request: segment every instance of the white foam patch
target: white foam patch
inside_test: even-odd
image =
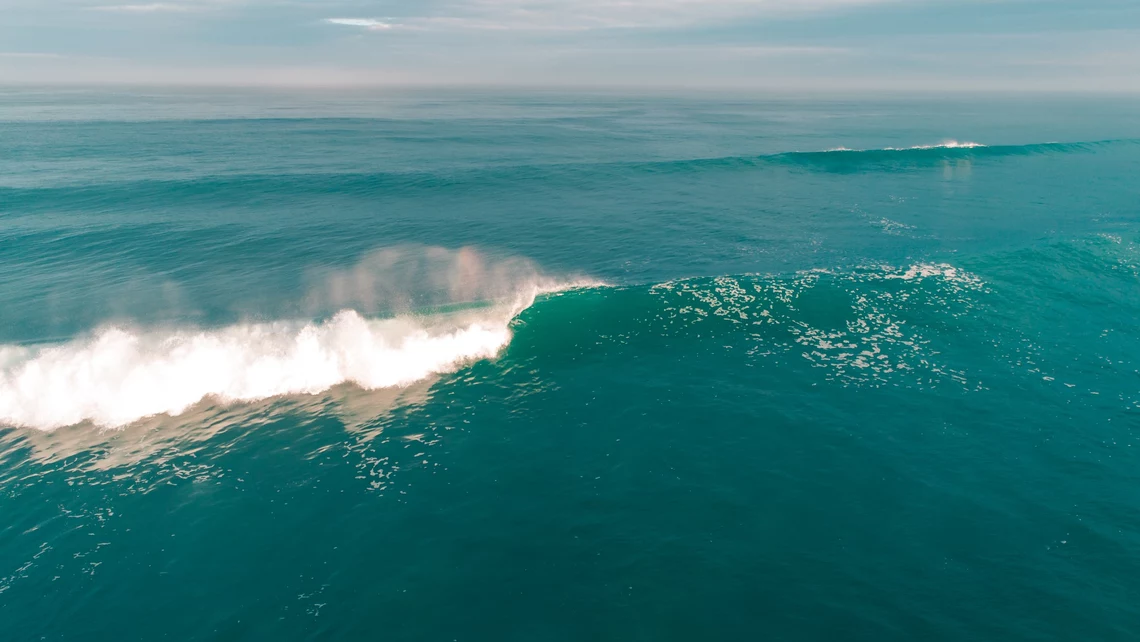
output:
[[[886,148],[886,150],[891,151],[923,150],[938,149],[970,149],[987,147],[986,145],[974,142],[961,142],[953,140],[948,140],[935,145],[922,145],[905,148]]]
[[[242,324],[210,330],[147,330],[107,327],[84,339],[46,347],[0,345],[0,423],[47,430],[89,421],[101,427],[122,426],[151,415],[177,415],[209,396],[225,403],[255,400],[290,394],[314,394],[348,381],[367,389],[405,386],[438,373],[448,372],[474,360],[493,357],[511,341],[510,320],[523,306],[506,306],[455,316],[368,319],[348,309],[321,323],[285,322]]]
[[[964,385],[972,384],[963,373],[938,362],[938,351],[930,347],[922,326],[916,322],[924,312],[955,319],[969,314],[976,306],[975,295],[986,291],[986,285],[978,276],[949,264],[917,263],[905,267],[871,266],[844,271],[813,269],[787,277],[754,276],[683,280],[655,286],[653,290],[675,301],[665,310],[667,322],[684,324],[729,323],[750,329],[747,355],[769,357],[796,353],[814,366],[828,370],[827,379],[844,383],[875,386],[897,383],[922,387],[944,379]],[[851,306],[844,312],[813,311],[810,302],[806,308],[801,303],[814,293],[835,304]]]
[[[935,277],[940,277],[948,282],[976,286],[984,285],[977,276],[948,264],[916,263],[901,271],[893,271],[888,267],[884,267],[882,278],[889,280],[894,279],[911,280]]]
[[[885,147],[880,150],[872,149],[855,149],[844,147],[838,147],[825,150],[827,152],[863,152],[886,151],[908,151],[921,150],[944,149],[968,149],[983,148],[988,146],[983,144],[974,142],[961,142],[954,140],[948,140],[937,144],[927,145],[920,145],[909,147]]]

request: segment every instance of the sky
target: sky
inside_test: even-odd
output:
[[[156,0],[0,0],[0,84],[137,84],[211,86],[463,86],[835,90],[1103,91],[1140,93],[1140,0]]]

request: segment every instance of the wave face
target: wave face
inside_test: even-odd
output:
[[[916,263],[902,266],[871,265],[839,270],[810,270],[789,274],[763,275],[732,275],[683,279],[647,286],[577,292],[528,311],[521,317],[528,322],[548,315],[565,320],[581,313],[573,307],[593,305],[611,311],[609,323],[592,328],[600,336],[635,344],[634,354],[657,354],[665,348],[720,363],[727,373],[746,368],[770,368],[782,371],[782,377],[815,376],[842,386],[904,386],[923,388],[939,384],[968,387],[978,384],[945,358],[938,344],[946,329],[970,324],[975,310],[989,300],[989,287],[979,275],[947,263]]]
[[[1135,293],[1140,269],[1140,255],[1134,242],[1108,236],[1045,245],[1024,251],[961,258],[954,263],[922,262],[807,270],[794,273],[687,278],[654,285],[582,290],[534,306],[520,316],[524,323],[510,349],[511,360],[531,354],[539,361],[570,352],[574,362],[630,360],[647,377],[676,358],[684,359],[688,369],[703,368],[703,376],[752,390],[828,386],[831,394],[840,389],[901,390],[899,400],[931,393],[974,395],[1017,387],[1075,407],[1102,399],[1120,411],[1140,409],[1135,379],[1140,338],[1133,323],[1140,310]]]

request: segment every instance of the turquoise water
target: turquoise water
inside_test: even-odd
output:
[[[5,640],[1135,640],[1140,634],[1140,107],[1124,99],[698,97],[479,93],[322,94],[0,92],[0,629]]]

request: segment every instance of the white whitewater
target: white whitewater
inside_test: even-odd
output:
[[[249,401],[290,394],[313,394],[349,381],[367,389],[408,385],[433,374],[448,372],[469,361],[495,356],[510,340],[509,322],[514,311],[499,309],[472,318],[445,320],[412,318],[370,319],[348,310],[323,323],[284,322],[236,325],[212,330],[133,330],[111,326],[87,338],[49,347],[0,346],[0,423],[48,430],[87,421],[106,427],[120,426],[155,414],[177,415],[208,396],[222,402]]]
[[[437,374],[450,372],[476,360],[495,357],[511,341],[510,321],[540,295],[591,284],[587,282],[555,281],[542,276],[525,260],[491,260],[470,249],[403,247],[373,252],[349,270],[326,274],[308,301],[318,308],[336,304],[341,311],[323,321],[290,320],[239,324],[217,328],[153,328],[111,325],[64,343],[44,346],[0,345],[0,424],[47,430],[88,422],[101,427],[119,427],[156,414],[178,415],[208,397],[224,404],[297,394],[314,394],[347,382],[369,390],[405,386]],[[416,291],[436,294],[433,304],[483,300],[482,307],[444,314],[389,314],[382,318],[369,318],[357,311],[404,299]]]

